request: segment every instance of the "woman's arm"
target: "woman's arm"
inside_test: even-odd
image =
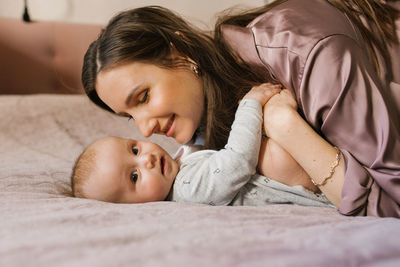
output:
[[[273,96],[264,107],[264,125],[266,134],[284,148],[301,166],[314,181],[319,184],[328,176],[336,157],[337,150],[314,131],[297,112],[297,105],[295,100],[288,90],[283,90],[280,94]],[[319,187],[320,189],[335,206],[340,207],[341,194],[344,178],[344,162],[340,159],[339,164],[335,169],[332,176],[325,185]]]
[[[338,35],[321,40],[308,55],[300,87],[296,92],[297,97],[301,104],[301,108],[307,123],[320,132],[324,138],[341,150],[345,171],[339,212],[346,215],[394,216],[400,217],[400,126],[399,107],[396,103],[400,98],[394,94],[379,80],[374,72],[367,55],[353,39]]]

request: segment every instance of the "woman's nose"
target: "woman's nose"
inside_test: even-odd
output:
[[[136,117],[135,118],[135,123],[144,137],[150,137],[153,133],[157,132],[157,126],[158,124],[156,120],[154,119],[150,119],[143,117],[138,116]]]

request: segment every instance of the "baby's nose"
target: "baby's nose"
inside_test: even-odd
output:
[[[142,163],[146,168],[150,169],[155,167],[156,159],[155,155],[154,155],[150,153],[145,153],[147,154],[142,154]]]

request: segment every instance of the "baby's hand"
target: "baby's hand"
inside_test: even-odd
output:
[[[252,87],[252,89],[242,98],[245,99],[252,99],[256,100],[263,106],[266,104],[271,97],[277,94],[281,91],[282,86],[279,84],[264,83],[257,86]]]

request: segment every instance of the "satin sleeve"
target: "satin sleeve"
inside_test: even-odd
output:
[[[366,52],[352,39],[344,35],[333,35],[319,41],[308,56],[306,62],[298,93],[300,101],[299,105],[303,112],[306,119],[316,131],[341,150],[345,166],[345,173],[339,212],[345,215],[363,215],[400,217],[400,125],[398,109],[388,90],[381,85]]]

